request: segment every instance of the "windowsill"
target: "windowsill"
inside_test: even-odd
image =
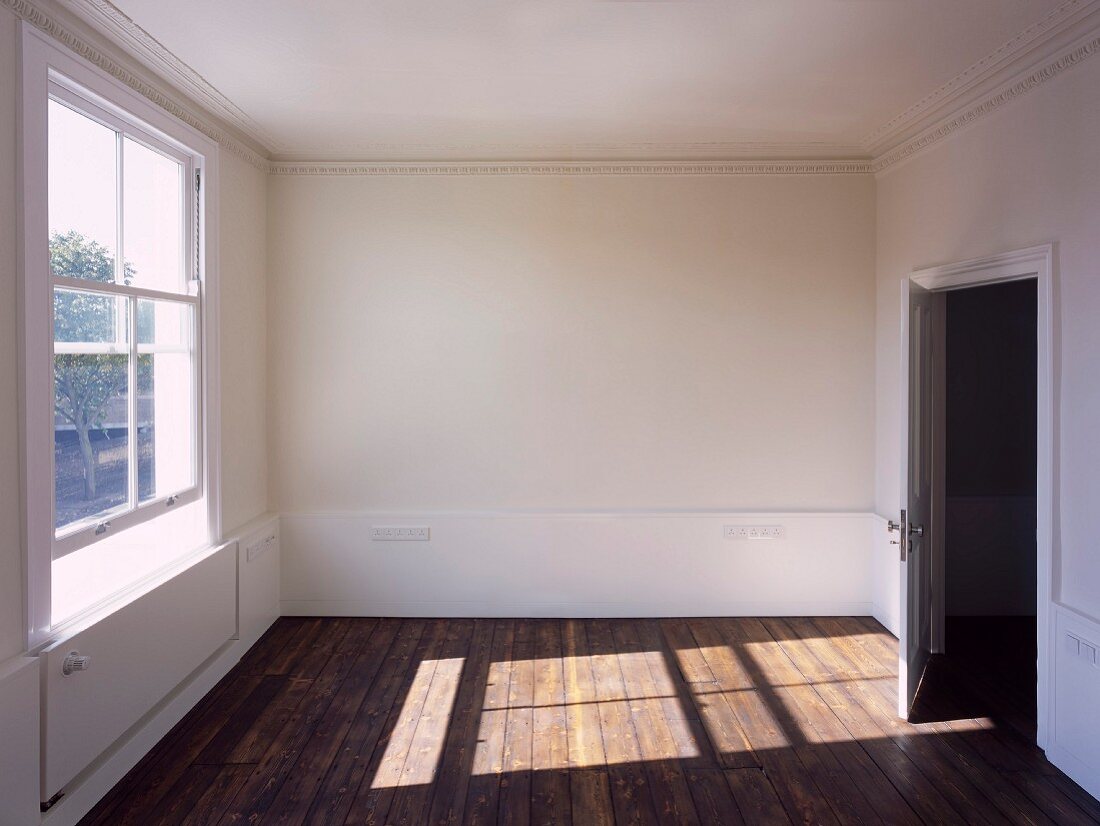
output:
[[[113,593],[51,629],[50,637],[29,653],[34,655],[85,630],[156,589],[180,574],[225,548],[228,543],[222,542],[201,546],[179,557],[142,578]]]

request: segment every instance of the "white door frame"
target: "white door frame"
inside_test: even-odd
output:
[[[1045,749],[1048,741],[1049,717],[1050,653],[1052,649],[1053,555],[1054,471],[1055,464],[1054,337],[1054,295],[1053,244],[1047,244],[951,264],[914,270],[908,278],[926,289],[936,292],[1014,280],[1035,279],[1037,284],[1037,458],[1036,500],[1037,518],[1036,540],[1037,562],[1037,746]],[[907,410],[904,404],[901,412],[903,433],[907,431]],[[902,342],[908,339],[908,319],[903,317]],[[902,387],[908,388],[908,375],[902,376]]]

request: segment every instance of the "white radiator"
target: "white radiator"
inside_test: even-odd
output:
[[[237,543],[222,546],[200,561],[101,620],[48,648],[42,655],[43,716],[42,799],[47,800],[63,788],[237,633]],[[88,657],[88,668],[65,676],[63,672],[65,659],[72,651]]]

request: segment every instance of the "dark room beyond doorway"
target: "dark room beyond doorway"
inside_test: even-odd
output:
[[[1037,291],[1034,279],[950,291],[946,295],[945,320],[944,565],[944,656],[934,658],[928,689],[943,685],[934,695],[953,694],[965,707],[966,716],[990,716],[1034,739],[1036,712],[1036,515]],[[926,703],[938,704],[935,697],[924,697]]]

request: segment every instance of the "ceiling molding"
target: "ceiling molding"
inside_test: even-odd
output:
[[[262,127],[188,64],[183,61],[122,11],[108,0],[55,0],[63,7],[108,38],[144,65],[156,72],[209,111],[234,127],[269,151],[277,148],[276,141]]]
[[[320,156],[305,152],[272,152],[274,162],[318,163],[479,163],[486,158],[496,162],[551,163],[567,159],[576,163],[613,161],[621,163],[644,162],[690,162],[695,163],[749,161],[864,160],[870,156],[859,146],[813,142],[712,141],[708,142],[618,142],[532,143],[367,143],[356,153],[333,151]]]
[[[0,6],[7,8],[19,17],[51,37],[78,55],[190,126],[199,131],[250,164],[264,171],[268,168],[268,159],[211,122],[200,116],[165,90],[134,74],[68,26],[29,0],[0,0]]]
[[[965,106],[965,99],[981,85],[999,72],[1021,70],[1024,61],[1033,62],[1034,58],[1028,59],[1028,53],[1039,49],[1100,8],[1100,0],[1067,0],[1042,19],[980,59],[884,124],[865,136],[861,141],[861,146],[874,155],[883,154],[891,148],[913,138],[913,131],[920,129],[921,122],[939,110]]]
[[[274,175],[297,176],[725,176],[870,174],[872,169],[870,160],[814,160],[780,161],[682,162],[500,162],[466,163],[459,162],[423,163],[385,162],[379,163],[271,162],[268,171]]]
[[[1026,72],[977,104],[947,117],[936,125],[898,147],[874,158],[872,166],[876,173],[884,170],[941,141],[960,129],[989,114],[1086,60],[1100,51],[1100,35],[1094,34],[1072,46],[1055,59]]]

